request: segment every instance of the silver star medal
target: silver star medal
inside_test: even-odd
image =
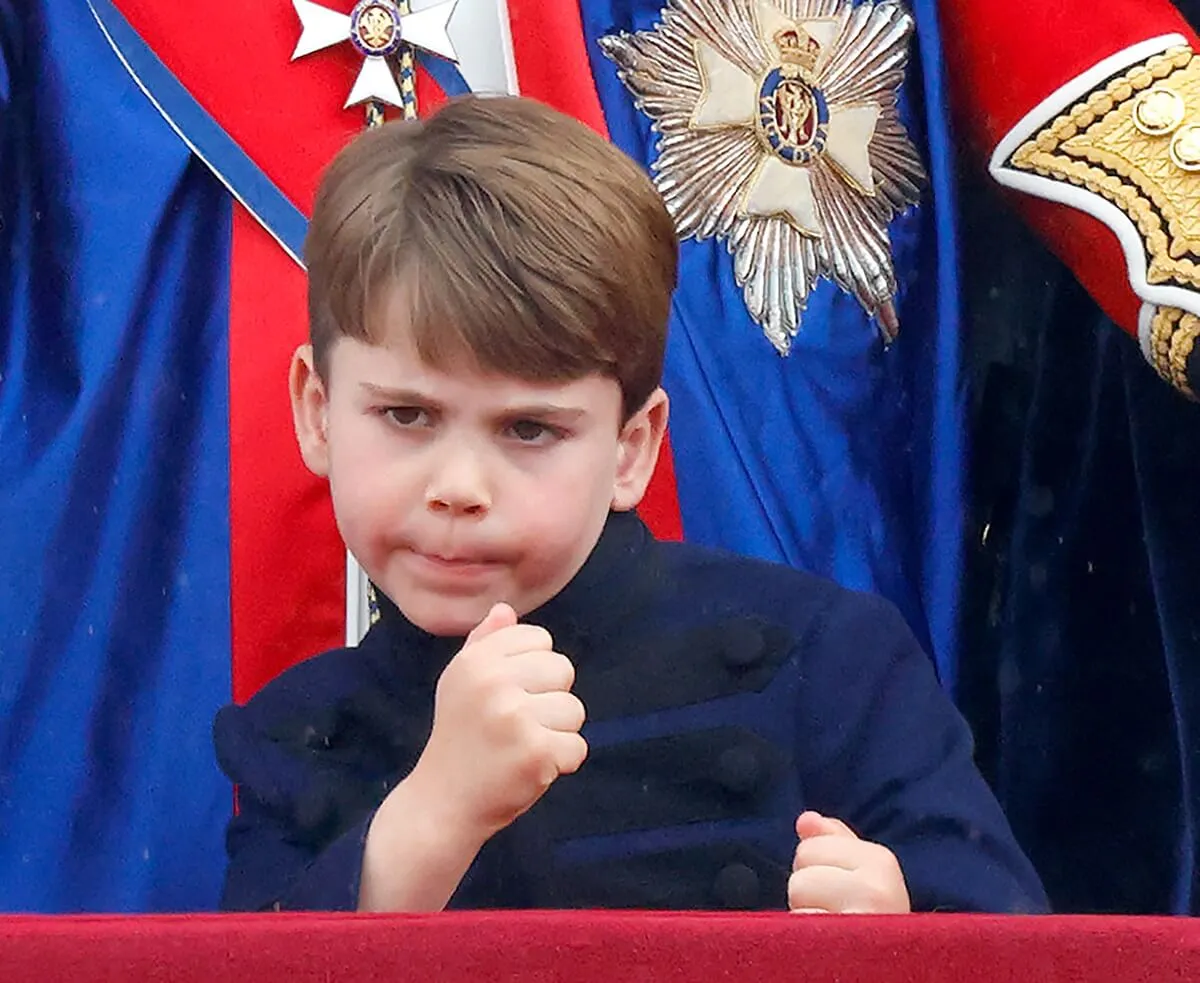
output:
[[[449,0],[410,14],[393,0],[360,0],[348,16],[308,0],[292,0],[302,26],[302,34],[292,55],[292,60],[349,40],[365,59],[344,108],[374,99],[397,107],[404,106],[404,97],[386,60],[406,45],[410,45],[456,62],[456,52],[448,34],[448,24],[458,0]]]
[[[681,239],[717,237],[725,241],[749,312],[781,355],[789,351],[809,295],[820,277],[828,277],[856,298],[877,321],[885,342],[894,339],[899,327],[894,304],[896,285],[887,226],[894,215],[917,203],[925,172],[896,111],[896,92],[904,78],[913,19],[894,1],[855,4],[840,0],[669,0],[655,30],[606,36],[599,43],[660,135],[653,171]]]

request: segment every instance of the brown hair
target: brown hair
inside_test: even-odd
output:
[[[471,96],[453,101],[425,120],[392,122],[363,133],[338,155],[322,178],[304,251],[308,268],[310,333],[318,369],[326,377],[328,352],[338,337],[380,340],[383,305],[400,301],[419,356],[439,368],[466,354],[482,369],[533,381],[573,380],[598,371],[621,385],[626,417],[636,411],[660,382],[670,297],[676,283],[677,247],[672,221],[647,175],[621,151],[577,121],[528,98]]]

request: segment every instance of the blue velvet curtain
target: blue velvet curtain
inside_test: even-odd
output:
[[[213,906],[224,862],[220,842],[230,794],[211,757],[211,717],[230,692],[227,374],[229,198],[159,117],[111,52],[83,3],[58,0],[0,0],[0,538],[0,910],[158,910]]]

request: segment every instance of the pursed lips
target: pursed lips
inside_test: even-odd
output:
[[[436,568],[451,572],[481,572],[498,567],[502,563],[492,557],[477,554],[445,553],[412,549],[413,554],[421,560]]]

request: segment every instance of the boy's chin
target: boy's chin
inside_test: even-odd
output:
[[[393,602],[409,622],[426,633],[440,637],[465,637],[485,618],[495,602],[487,599],[421,599],[393,598]]]

